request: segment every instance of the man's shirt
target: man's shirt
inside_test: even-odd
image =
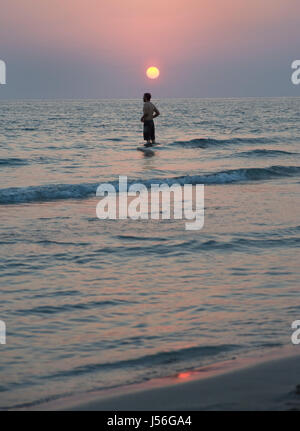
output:
[[[154,120],[153,119],[153,115],[157,110],[157,108],[150,102],[144,102],[143,112],[144,116],[144,121]]]

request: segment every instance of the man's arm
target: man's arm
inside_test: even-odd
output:
[[[155,114],[154,113],[153,118],[155,118],[159,116],[160,114],[159,110],[153,105]]]

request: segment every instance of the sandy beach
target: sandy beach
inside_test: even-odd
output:
[[[99,393],[90,394],[84,397],[72,397],[35,406],[35,410],[133,411],[189,411],[234,410],[238,411],[245,410],[261,411],[272,410],[300,410],[300,357],[298,347],[276,350],[259,356],[228,361],[201,368],[193,373],[182,373],[177,376],[166,379],[157,379],[141,385],[133,385],[121,389]]]

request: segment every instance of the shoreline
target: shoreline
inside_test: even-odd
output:
[[[40,404],[23,410],[54,410],[113,411],[152,411],[241,410],[300,410],[300,351],[298,346],[290,346],[259,352],[254,352],[254,355],[212,364],[193,371],[182,372],[175,376],[151,380],[147,382],[109,390],[104,390],[88,394],[72,396]]]

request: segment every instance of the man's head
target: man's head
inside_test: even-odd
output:
[[[144,93],[143,100],[145,102],[149,102],[151,99],[151,94],[149,93]]]

